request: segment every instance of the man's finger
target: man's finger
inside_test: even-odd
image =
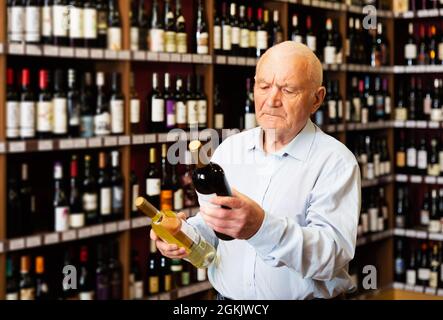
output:
[[[183,212],[179,212],[177,215],[180,219],[185,220],[187,219],[187,215]]]
[[[159,240],[159,238],[156,233],[155,233],[153,229],[152,230],[151,228],[150,235],[151,240],[155,241]]]
[[[211,203],[215,205],[224,206],[228,207],[232,209],[241,208],[243,203],[241,199],[237,197],[224,197],[218,196],[211,199]]]
[[[207,224],[210,224],[217,227],[218,228],[230,228],[234,227],[234,225],[233,220],[225,219],[217,217],[219,216],[214,216],[207,214],[204,213],[202,214],[203,218]]]
[[[225,220],[234,220],[235,218],[234,214],[233,214],[232,210],[214,207],[206,206],[200,208],[200,212],[204,215],[211,216],[211,217]]]

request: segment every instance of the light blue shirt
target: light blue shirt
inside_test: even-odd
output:
[[[209,280],[216,290],[226,297],[234,299],[298,299],[331,298],[355,288],[348,273],[348,264],[354,257],[361,200],[359,167],[353,154],[339,141],[323,132],[308,119],[306,126],[292,141],[279,151],[266,154],[263,150],[262,129],[258,127],[229,137],[217,148],[211,160],[222,167],[231,186],[257,202],[265,211],[264,221],[256,234],[248,240],[223,241],[218,239],[199,214],[189,220],[217,249],[217,260],[208,269]]]

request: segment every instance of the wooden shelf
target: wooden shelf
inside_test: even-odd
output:
[[[146,300],[173,300],[188,297],[198,293],[206,291],[212,289],[212,286],[208,280],[203,282],[194,284],[167,292],[162,293],[150,296],[144,299]]]
[[[387,239],[391,238],[393,236],[394,232],[393,230],[386,230],[384,231],[367,235],[357,238],[357,244],[356,242],[357,247],[359,247],[368,244],[373,243]]]
[[[413,229],[407,229],[395,228],[393,234],[396,236],[409,238],[414,239],[428,240],[435,241],[443,241],[443,233],[433,233],[429,232],[425,229],[421,228]]]
[[[395,180],[396,182],[405,183],[424,184],[431,185],[443,185],[443,177],[439,176],[438,177],[434,176],[413,175],[401,174],[396,174],[395,176]]]
[[[408,285],[405,283],[398,282],[394,282],[392,286],[394,290],[398,290],[399,299],[407,299],[405,298],[417,300],[434,298],[443,299],[443,289],[438,288],[426,287],[417,285],[415,286]]]
[[[401,19],[421,18],[442,17],[443,15],[443,9],[428,9],[426,10],[408,11],[400,13],[394,13],[394,18]]]
[[[440,129],[442,126],[442,122],[433,121],[419,120],[407,120],[409,121],[394,120],[393,123],[393,127],[396,128],[400,128],[421,129]]]
[[[394,175],[387,175],[385,176],[379,177],[374,179],[368,180],[365,179],[361,181],[361,187],[364,188],[372,187],[386,184],[390,183],[394,181]]]

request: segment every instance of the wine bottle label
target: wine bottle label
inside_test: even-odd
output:
[[[139,193],[139,186],[138,184],[134,184],[132,187],[132,194],[131,211],[135,212],[136,210],[137,212],[137,208],[135,204],[137,197],[138,199]]]
[[[214,33],[214,48],[215,50],[219,50],[221,49],[222,41],[222,33],[221,26],[217,25],[214,25],[214,29],[213,27]]]
[[[201,125],[206,126],[207,120],[207,101],[205,100],[199,100],[197,101],[198,117],[198,121],[199,125]]]
[[[406,273],[406,281],[407,285],[415,286],[416,284],[416,271],[414,270],[407,270]]]
[[[107,32],[108,48],[108,50],[113,50],[117,51],[122,49],[122,32],[121,28],[117,27],[110,27]]]
[[[245,49],[249,48],[249,37],[250,37],[249,33],[249,29],[245,28],[242,28],[240,31],[240,47],[244,49]]]
[[[429,164],[428,167],[428,175],[433,176],[439,176],[440,172],[440,167],[439,163],[435,163],[437,164]]]
[[[262,30],[258,30],[256,34],[256,45],[257,49],[261,50],[265,50],[268,48],[267,37],[267,31]]]
[[[165,46],[166,52],[171,53],[177,52],[176,51],[176,32],[172,31],[166,31],[165,34]]]
[[[176,118],[175,101],[173,100],[167,100],[166,103],[166,124],[167,128],[174,128],[176,125]]]
[[[70,227],[75,229],[76,228],[81,228],[85,226],[85,216],[83,212],[81,213],[70,213],[69,222]]]
[[[11,293],[7,293],[6,296],[6,300],[9,301],[14,301],[19,300],[19,293],[17,292],[13,292]]]
[[[35,136],[35,102],[23,101],[20,104],[20,136],[23,138],[31,138]]]
[[[314,53],[316,50],[316,37],[314,36],[308,35],[306,38],[307,45]]]
[[[83,10],[83,35],[85,39],[92,40],[97,39],[97,10],[92,8],[87,8]]]
[[[69,18],[68,6],[60,5],[55,5],[54,4],[52,14],[53,12],[53,25],[52,27],[53,31],[53,35],[57,37],[67,37],[68,35],[69,25],[68,16]]]
[[[392,110],[391,98],[389,96],[385,96],[384,99],[384,110],[386,115],[390,115]]]
[[[137,27],[131,27],[130,32],[130,44],[131,50],[135,51],[139,50],[139,40],[140,42],[139,35],[139,28]]]
[[[206,269],[202,268],[198,268],[197,271],[197,281],[205,281],[207,277],[206,273]]]
[[[110,187],[105,187],[107,188],[101,188],[100,191],[100,213],[102,216],[105,215],[110,215],[111,213],[111,204],[112,192]]]
[[[174,192],[173,206],[174,211],[178,211],[183,209],[184,205],[184,201],[183,188],[182,190],[181,188]]]
[[[361,221],[363,233],[368,233],[369,231],[369,218],[368,213],[364,212],[362,212],[361,215]]]
[[[232,30],[230,25],[226,25],[222,26],[222,34],[223,32],[222,41],[222,46],[224,51],[230,51],[232,48],[232,37],[231,39],[232,34]]]
[[[140,100],[138,99],[131,99],[130,102],[130,120],[131,124],[138,124],[140,121]]]
[[[402,168],[406,166],[406,153],[402,151],[398,151],[396,154],[396,163],[397,167],[402,167]]]
[[[26,16],[25,30],[25,40],[28,42],[40,42],[41,34],[40,28],[41,24],[41,19],[40,14],[41,12],[40,7],[34,6],[26,6],[25,12]]]
[[[428,229],[429,232],[435,233],[439,233],[441,230],[441,225],[440,220],[433,220],[432,218],[429,222]]]
[[[187,122],[187,113],[186,104],[182,101],[177,101],[176,106],[176,120],[177,124],[186,124]]]
[[[165,101],[162,99],[157,99],[153,98],[152,101],[151,120],[153,122],[161,122],[165,121]]]
[[[106,35],[107,33],[108,26],[107,19],[107,10],[102,10],[97,12],[97,30],[98,34],[102,35]]]
[[[342,100],[338,100],[337,103],[337,107],[338,117],[339,119],[343,119],[343,102]]]
[[[164,30],[162,29],[150,29],[149,32],[149,51],[156,52],[164,52]]]
[[[80,292],[79,295],[79,300],[87,301],[94,300],[94,292],[92,291],[88,291],[90,292]]]
[[[335,100],[331,100],[327,102],[328,106],[328,113],[330,120],[335,120],[337,118],[336,107],[336,102]]]
[[[375,100],[373,95],[368,95],[366,100],[367,102],[367,106],[370,107],[374,106],[374,104]]]
[[[136,281],[134,284],[134,299],[140,300],[144,298],[144,293],[143,286],[144,288],[143,281]]]
[[[239,45],[240,43],[240,28],[238,27],[232,27],[231,30],[232,30],[231,41],[232,45]]]
[[[367,124],[369,121],[369,112],[368,108],[365,107],[361,109],[361,123],[363,124]]]
[[[419,268],[418,271],[418,279],[422,281],[428,281],[430,277],[430,269],[424,268]]]
[[[406,44],[405,47],[405,58],[408,59],[416,59],[417,57],[417,46],[414,44]]]
[[[204,33],[197,33],[197,54],[208,54],[209,52],[209,34],[206,32],[202,32]]]
[[[94,124],[95,128],[94,130],[96,135],[109,135],[111,131],[111,116],[108,111],[103,113],[95,116],[94,119]]]
[[[187,103],[187,117],[188,123],[190,126],[198,124],[198,108],[197,101],[195,100],[188,100]]]
[[[430,272],[429,285],[429,287],[433,288],[437,288],[438,286],[438,272]]]
[[[182,221],[181,226],[181,232],[185,234],[195,245],[199,245],[200,241],[200,236],[196,231],[193,226],[192,226],[185,221]]]
[[[202,194],[198,192],[196,192],[198,197],[198,200],[200,207],[212,207],[219,208],[220,206],[212,204],[210,201],[215,197],[217,196],[215,193],[211,194]]]
[[[215,129],[223,129],[224,127],[224,115],[219,113],[217,114],[215,114],[215,122],[214,120],[215,124],[214,125]]]
[[[411,168],[413,168],[417,166],[417,153],[415,148],[408,148],[407,151],[407,166]]]
[[[395,120],[406,121],[408,117],[407,114],[407,109],[405,108],[396,108],[395,111]]]
[[[152,294],[156,294],[158,293],[160,288],[159,287],[159,277],[157,276],[149,276],[148,282],[149,288],[149,293]]]
[[[173,194],[172,190],[161,190],[160,197],[160,210],[173,210],[173,203],[172,205],[173,199]]]
[[[42,101],[37,103],[37,131],[40,132],[52,132],[53,130],[52,126],[53,122],[53,105],[51,101]]]
[[[351,53],[351,43],[349,38],[347,38],[345,42],[345,55],[347,58],[350,57]]]
[[[19,137],[20,129],[20,106],[19,102],[15,101],[7,101],[6,104],[7,122],[6,127],[7,125],[7,137],[10,138],[17,138]]]
[[[374,154],[373,158],[374,160],[374,176],[376,177],[380,176],[380,154]]]
[[[439,158],[440,172],[443,172],[443,151],[440,151],[439,154]]]
[[[68,120],[69,126],[79,126],[80,124],[80,110],[81,108],[80,101],[76,100],[68,100],[68,107],[69,113]]]
[[[325,46],[324,51],[324,63],[328,64],[332,64],[336,63],[336,47],[334,46]]]
[[[190,283],[190,273],[186,271],[184,271],[183,273],[182,271],[181,283],[182,281],[182,286],[188,286]]]
[[[176,34],[177,52],[181,54],[183,54],[187,53],[187,34],[182,32]]]
[[[54,98],[53,101],[53,132],[56,134],[66,134],[68,130],[67,129],[67,99],[65,98]]]
[[[247,130],[255,128],[257,126],[256,123],[256,117],[255,113],[246,113],[245,116],[245,130]]]
[[[164,276],[163,281],[164,286],[163,291],[167,292],[172,290],[172,275],[170,274],[168,274]]]
[[[20,300],[35,300],[35,288],[22,288],[24,289],[20,289]]]
[[[383,205],[382,208],[382,213],[383,219],[386,219],[387,221],[388,217],[388,207],[385,205]]]
[[[303,37],[300,35],[295,35],[292,37],[292,41],[293,41],[297,43],[303,43]]]
[[[418,162],[417,167],[420,169],[424,170],[427,169],[427,151],[423,150],[419,150],[418,153],[418,158],[417,156]]]
[[[386,161],[384,162],[385,166],[385,174],[390,174],[391,172],[391,165],[390,161]]]
[[[442,118],[443,113],[442,115],[442,110],[440,109],[436,109],[432,108],[431,110],[431,114],[430,117],[431,121],[441,121],[443,117]]]
[[[84,193],[83,198],[83,209],[86,211],[93,211],[97,210],[97,194],[88,193]]]
[[[431,114],[432,104],[432,100],[430,96],[426,96],[426,97],[423,102],[423,110],[424,114],[429,115]]]
[[[56,207],[55,210],[55,231],[58,232],[67,231],[69,228],[69,207]]]
[[[16,42],[22,42],[24,39],[25,23],[25,8],[22,6],[13,6],[11,9],[11,35],[10,37],[11,41]]]
[[[156,178],[147,178],[146,181],[146,194],[149,196],[155,196],[160,195],[161,189],[160,191],[161,184],[160,179]]]
[[[443,61],[443,42],[441,42],[440,44],[439,42],[438,49],[438,57],[440,61]]]
[[[376,232],[379,230],[378,227],[378,209],[376,208],[369,208],[368,212],[369,214],[369,231],[372,232]]]
[[[82,8],[75,7],[71,6],[69,10],[69,35],[71,39],[80,39],[84,38],[84,26],[83,28],[84,22],[84,13]]]
[[[396,227],[400,228],[404,228],[405,226],[405,220],[404,216],[396,216]]]
[[[94,134],[94,117],[91,115],[83,115],[80,120],[80,131],[81,137],[92,137]]]
[[[378,217],[377,231],[380,232],[384,230],[384,221],[383,217]]]
[[[110,101],[111,113],[111,132],[115,134],[122,134],[124,131],[124,101],[122,100],[112,100]]]
[[[405,266],[404,261],[402,258],[398,258],[396,259],[395,260],[395,273],[398,274],[403,274],[405,270]]]
[[[42,9],[42,36],[47,37],[47,38],[52,36],[52,7],[48,6],[43,6]]]
[[[354,110],[355,121],[358,122],[360,122],[361,118],[361,102],[360,98],[356,97],[355,97],[353,98],[352,99],[352,103]]]
[[[123,208],[123,194],[124,196],[123,188],[120,186],[113,186],[112,191],[112,207],[114,212],[122,212]]]

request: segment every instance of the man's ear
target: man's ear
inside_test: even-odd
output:
[[[314,95],[314,102],[311,109],[311,114],[313,114],[319,109],[323,102],[326,94],[326,88],[323,86],[318,88]]]

